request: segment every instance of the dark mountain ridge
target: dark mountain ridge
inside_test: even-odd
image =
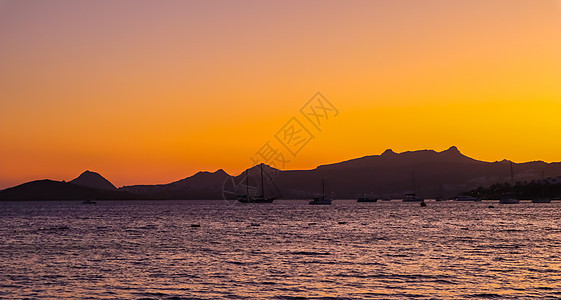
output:
[[[222,199],[222,186],[225,180],[230,177],[226,172],[221,169],[211,173],[212,172],[201,171],[192,176],[168,184],[150,185],[141,185],[125,186],[118,189],[120,190],[142,195],[154,199],[201,199]]]
[[[0,200],[7,201],[54,200],[116,200],[143,199],[143,197],[122,191],[113,191],[90,188],[67,182],[55,181],[46,179],[28,182],[11,188],[5,189],[0,191]]]
[[[321,193],[321,179],[326,178],[328,192],[337,198],[354,198],[365,195],[384,197],[401,198],[405,193],[414,192],[425,198],[438,197],[453,197],[463,192],[498,183],[511,182],[511,165],[514,172],[514,179],[517,183],[541,179],[542,173],[547,177],[555,177],[561,174],[561,163],[547,163],[540,161],[521,163],[512,163],[507,160],[492,162],[479,161],[464,155],[454,146],[444,151],[422,150],[397,153],[389,149],[378,155],[372,155],[331,164],[322,165],[310,170],[289,170],[283,171],[263,165],[264,179],[262,184],[260,179],[261,167],[256,165],[236,176],[231,176],[221,169],[214,172],[199,172],[191,176],[168,184],[124,186],[116,190],[114,185],[97,173],[87,171],[69,183],[48,181],[49,183],[39,181],[0,191],[0,199],[12,198],[16,199],[67,199],[74,195],[76,199],[116,199],[133,198],[160,199],[222,199],[235,197],[240,188],[257,190],[263,184],[265,189],[278,188],[284,199],[310,198]],[[109,192],[127,192],[126,197],[122,194],[105,194]],[[22,195],[16,197],[16,191]]]
[[[116,191],[117,189],[110,181],[106,179],[98,173],[87,170],[87,171],[83,172],[80,176],[70,181],[70,183],[91,188],[103,190],[109,190]]]
[[[319,166],[315,169],[282,171],[268,166],[263,167],[266,175],[274,180],[285,199],[309,198],[318,195],[321,191],[321,179],[326,178],[328,191],[338,198],[354,198],[365,194],[377,196],[400,198],[406,193],[413,192],[413,184],[416,193],[424,197],[452,197],[461,192],[496,183],[510,181],[510,161],[490,162],[480,161],[464,155],[454,146],[440,152],[432,150],[422,150],[397,153],[389,149],[378,155],[367,156],[336,163]],[[236,184],[245,185],[246,174],[249,174],[249,186],[259,188],[259,166],[254,166],[238,175],[231,177],[225,172],[220,170],[214,173],[202,172],[170,184],[162,185],[128,186],[120,189],[146,195],[175,199],[220,199],[226,197],[224,190],[228,178]],[[561,163],[527,162],[513,165],[515,181],[527,181],[539,178],[542,171],[549,176],[561,174]]]

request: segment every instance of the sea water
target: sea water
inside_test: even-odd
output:
[[[52,202],[0,202],[0,298],[5,299],[374,299],[561,298],[561,203],[504,205],[487,202],[427,202],[427,207],[420,207],[418,203],[387,202],[363,203],[336,199],[331,206],[309,206],[306,201],[278,200],[271,204],[244,204],[218,200],[214,201],[100,201],[95,205],[85,205],[78,201]]]

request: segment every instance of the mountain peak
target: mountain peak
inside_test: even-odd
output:
[[[454,153],[461,154],[461,153],[457,147],[455,146],[451,146],[450,148],[444,151],[441,152],[446,153]]]
[[[269,165],[264,163],[260,163],[253,166],[246,170],[252,172],[260,170],[262,164],[264,172],[276,172],[281,171]]]
[[[381,155],[385,156],[390,155],[395,155],[396,153],[391,149],[386,149]]]
[[[197,186],[209,186],[217,182],[223,182],[224,178],[230,175],[223,170],[224,169],[220,169],[214,172],[206,171],[200,171],[193,175],[177,181],[170,183],[169,185],[181,187],[184,187],[192,185]]]
[[[74,179],[70,181],[70,183],[91,188],[105,190],[118,190],[113,184],[98,173],[92,171],[86,170],[81,175]]]
[[[194,176],[186,177],[188,178],[206,176],[204,177],[222,176],[230,176],[222,169],[218,169],[218,170],[214,172],[208,171],[200,171],[193,175]]]
[[[213,173],[215,174],[228,175],[227,172],[226,172],[222,169],[218,169],[218,170]]]

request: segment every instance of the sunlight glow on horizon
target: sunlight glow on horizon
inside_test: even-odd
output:
[[[440,151],[456,145],[464,155],[487,161],[509,159],[518,162],[541,160],[549,162],[561,161],[561,142],[554,139],[561,130],[557,115],[561,108],[561,0],[431,1],[248,1],[141,1],[104,1],[80,2],[61,0],[43,1],[0,1],[0,143],[0,189],[35,179],[71,180],[87,169],[98,172],[117,185],[168,183],[192,175],[198,171],[223,169],[230,174],[237,174],[252,164],[249,158],[319,90],[341,113],[314,134],[315,138],[287,165],[285,169],[310,169],[321,165],[369,155],[377,155],[390,148],[397,152],[425,149]]]

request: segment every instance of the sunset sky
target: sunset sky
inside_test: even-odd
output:
[[[71,180],[86,169],[99,172],[116,185],[168,183],[204,170],[214,171],[220,168],[235,175],[252,164],[250,159],[267,141],[290,160],[283,169],[301,169],[363,156],[379,154],[389,147],[398,152],[422,149],[444,150],[454,145],[470,157],[490,161],[509,159],[519,162],[538,160],[561,162],[561,0],[506,0],[248,1],[174,1],[100,0],[0,1],[0,189],[36,179]],[[294,156],[276,140],[276,135],[294,116],[314,137]],[[337,111],[315,128],[299,110],[319,91]]]

